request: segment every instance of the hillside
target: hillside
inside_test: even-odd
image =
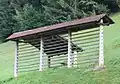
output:
[[[105,56],[105,61],[106,69],[103,71],[95,71],[97,72],[88,71],[81,69],[77,69],[73,68],[69,69],[65,68],[57,69],[50,69],[41,73],[42,72],[35,72],[27,73],[23,75],[20,76],[16,79],[13,78],[13,72],[14,54],[14,42],[9,42],[1,44],[0,45],[0,84],[120,84],[120,13],[113,15],[112,18],[114,20],[115,24],[109,27],[104,28],[105,30],[104,34],[105,36]]]

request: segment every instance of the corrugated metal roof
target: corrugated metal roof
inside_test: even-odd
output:
[[[67,22],[63,22],[63,23],[56,24],[49,26],[42,27],[34,29],[21,32],[18,32],[11,35],[6,39],[10,39],[8,40],[13,39],[14,39],[26,36],[33,35],[34,34],[47,32],[53,30],[65,28],[69,28],[68,27],[72,28],[72,26],[86,24],[91,22],[95,22],[98,23],[102,18],[104,21],[104,17],[105,17],[107,21],[105,22],[109,24],[115,23],[105,14],[101,14],[99,15],[93,16],[84,18],[71,21]]]

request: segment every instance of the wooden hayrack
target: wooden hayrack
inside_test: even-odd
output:
[[[31,71],[35,71],[37,70],[42,71],[48,68],[66,67],[70,68],[71,67],[78,67],[80,68],[85,67],[93,68],[96,66],[104,66],[104,45],[103,26],[106,25],[112,24],[114,23],[107,15],[103,14],[95,16],[94,16],[76,20],[68,22],[61,23],[53,25],[25,31],[12,34],[6,39],[12,40],[16,42],[15,57],[14,72],[14,76],[17,77],[19,72]]]

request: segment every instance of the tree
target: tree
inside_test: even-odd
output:
[[[20,30],[24,30],[33,28],[46,25],[49,25],[62,22],[69,21],[74,19],[78,19],[84,17],[92,15],[100,14],[104,12],[105,14],[108,11],[106,6],[105,6],[102,4],[98,4],[97,2],[90,0],[74,0],[76,1],[70,0],[43,0],[41,3],[40,7],[37,7],[41,9],[35,9],[37,8],[32,5],[30,5],[28,4],[23,7],[23,11],[21,11],[17,10],[17,14],[16,17],[15,15],[16,19],[20,25]]]
[[[13,8],[9,6],[11,5],[10,4],[9,0],[1,0],[0,3],[0,37],[1,41],[4,41],[6,37],[12,33],[13,28],[15,25],[14,26],[15,22],[15,20],[11,17],[13,17],[15,12]]]

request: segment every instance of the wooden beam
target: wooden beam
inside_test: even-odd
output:
[[[41,35],[40,42],[40,62],[39,67],[39,71],[43,71],[43,54],[44,56],[43,47],[43,37]]]
[[[51,64],[51,58],[52,57],[48,56],[48,68],[50,68]]]
[[[71,66],[71,51],[72,53],[71,44],[71,32],[72,31],[68,30],[68,60],[67,65],[69,69]]]
[[[104,66],[104,38],[103,29],[103,25],[102,25],[100,25],[100,29],[99,40],[100,38],[99,43],[99,66]],[[101,24],[103,23],[103,20],[99,21],[101,22]]]
[[[15,41],[15,57],[14,61],[15,59],[14,64],[14,77],[18,77],[18,50],[19,48],[18,41]]]
[[[74,67],[77,67],[77,57],[78,59],[77,55],[77,51],[74,51],[73,56],[74,54],[74,64],[73,62]]]

